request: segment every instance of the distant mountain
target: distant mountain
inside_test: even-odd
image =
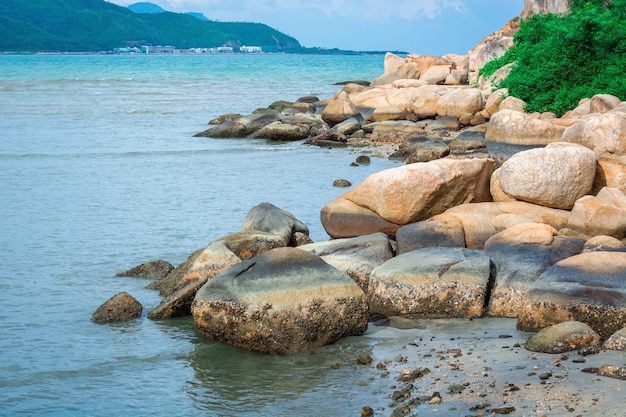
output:
[[[186,14],[196,18],[202,21],[209,21],[209,20],[204,14],[197,12],[187,12]]]
[[[203,47],[254,45],[263,47],[267,51],[280,51],[299,52],[302,48],[297,40],[264,24],[254,23],[203,21],[190,15],[170,12],[150,13],[136,13],[129,9],[101,0],[1,0],[0,5],[0,51],[22,51],[26,52],[53,51],[77,52],[82,51],[102,51],[125,46],[158,45],[171,45],[181,49]]]
[[[127,6],[130,10],[136,13],[143,13],[150,14],[163,13],[167,11],[158,5],[153,3],[147,2],[138,2]]]

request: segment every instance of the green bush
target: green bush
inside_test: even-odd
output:
[[[570,13],[562,15],[546,14],[535,15],[521,22],[519,31],[514,38],[514,46],[508,50],[504,56],[489,63],[481,70],[481,74],[488,76],[506,64],[514,63],[510,73],[500,86],[508,88],[510,94],[525,101],[529,112],[541,112],[550,111],[559,115],[576,107],[581,99],[601,93],[611,94],[626,99],[626,78],[623,74],[626,63],[626,0],[573,0]]]

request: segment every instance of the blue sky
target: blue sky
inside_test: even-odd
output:
[[[499,29],[512,18],[520,14],[525,0],[147,0],[171,12],[201,12],[210,19],[221,21],[240,21],[264,23],[299,40],[302,45],[308,47],[322,47],[358,50],[398,50],[418,54],[442,55],[448,53],[464,54],[486,35]],[[125,6],[140,0],[108,0],[114,3]]]

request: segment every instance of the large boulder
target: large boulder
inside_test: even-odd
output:
[[[92,315],[92,321],[99,324],[126,321],[140,317],[142,312],[142,305],[136,299],[126,292],[121,292],[111,297],[100,306],[96,310]]]
[[[426,248],[397,256],[374,270],[371,275],[368,296],[369,312],[392,316],[405,316],[413,318],[425,318],[480,317],[483,313],[491,271],[489,258],[481,251],[475,251],[462,248]]]
[[[557,323],[574,320],[588,323],[602,338],[606,338],[622,328],[626,318],[626,252],[588,252],[565,259],[548,268],[530,287],[526,295],[523,308],[518,317],[518,329],[525,331],[537,331]]]
[[[328,102],[322,113],[322,119],[327,123],[332,126],[354,117],[360,117],[360,112],[352,102],[348,94],[344,90],[340,91],[332,98]]]
[[[244,138],[249,136],[256,132],[265,126],[280,120],[280,117],[278,113],[274,111],[267,111],[269,112],[256,113],[248,116],[244,116],[218,125],[195,135],[197,137],[220,138]]]
[[[550,13],[555,14],[562,14],[570,11],[571,0],[525,0],[523,10],[521,14],[521,19],[526,19],[535,14],[546,14]]]
[[[562,140],[566,142],[577,143],[593,150],[598,156],[606,152],[611,154],[622,155],[626,154],[626,114],[621,112],[615,112],[601,113],[593,117],[587,118],[572,126],[567,128],[562,135]]]
[[[518,152],[533,148],[542,147],[550,143],[560,141],[565,128],[555,125],[547,120],[536,119],[525,113],[507,109],[503,109],[494,114],[489,121],[486,133],[486,139],[487,147],[491,156],[497,160],[502,162]]]
[[[439,116],[453,116],[459,119],[467,115],[473,115],[484,109],[484,99],[482,93],[477,88],[459,88],[450,91],[442,96],[437,103],[437,112]]]
[[[489,159],[480,159],[444,159],[423,163],[417,163],[390,169],[376,173],[367,178],[359,185],[336,199],[323,208],[321,214],[322,224],[331,237],[352,237],[363,231],[363,225],[359,224],[363,210],[375,213],[386,226],[394,225],[399,226],[427,219],[452,207],[466,203],[490,200],[489,181],[493,168],[493,161]],[[385,230],[370,230],[367,234],[379,231],[389,232]],[[380,222],[369,222],[372,226]]]
[[[397,232],[398,240],[398,252],[403,253],[425,247],[432,246],[464,246],[471,249],[483,249],[487,240],[494,235],[515,225],[526,223],[540,223],[550,225],[557,230],[564,228],[568,225],[569,215],[568,211],[544,207],[524,202],[501,202],[465,204],[450,209],[425,221],[405,226]]]
[[[429,84],[433,84],[434,85],[439,84],[443,84],[448,76],[451,74],[452,69],[452,65],[447,64],[445,65],[435,65],[429,68],[420,76],[420,80],[425,81]]]
[[[350,277],[325,262],[316,255],[294,248],[279,248],[238,264],[210,280],[197,293],[192,309],[197,328],[207,336],[229,344],[250,350],[273,354],[288,355],[334,342],[345,336],[358,335],[366,330],[369,315],[364,293]]]
[[[559,261],[580,253],[586,240],[573,237],[559,236],[557,231],[552,226],[534,223],[524,223],[509,228],[491,237],[485,244],[484,250],[493,262],[496,270],[496,279],[491,294],[489,305],[489,315],[503,317],[516,317],[523,305],[522,301],[525,294],[532,283],[537,280],[546,269]]]
[[[241,229],[243,231],[255,230],[268,233],[282,237],[285,242],[284,246],[296,246],[296,242],[298,234],[309,235],[309,231],[308,227],[289,212],[279,208],[270,203],[265,202],[253,207],[247,214]]]
[[[417,79],[431,67],[435,65],[453,65],[452,61],[444,57],[425,55],[418,55],[410,54],[403,58],[391,53],[386,53],[384,61],[384,74],[377,78],[371,81],[371,86],[376,87],[392,83],[397,80],[404,79]]]
[[[604,187],[616,188],[626,194],[626,155],[617,155],[606,153],[597,156],[597,170],[594,185],[593,194],[596,194]]]
[[[619,190],[614,188],[604,188],[595,196],[585,196],[576,201],[570,216],[568,227],[574,230],[589,236],[607,235],[620,239],[626,238],[626,195]]]
[[[368,290],[369,281],[372,270],[381,265],[394,256],[390,241],[386,234],[380,232],[378,233],[353,238],[341,239],[334,239],[329,241],[313,243],[297,247],[298,248],[319,256],[326,262],[350,276],[360,287],[366,294]]]
[[[469,83],[476,83],[478,80],[478,72],[489,62],[504,55],[509,48],[513,45],[513,38],[519,29],[519,18],[515,17],[504,25],[499,31],[490,34],[483,39],[469,51]]]
[[[499,183],[503,191],[516,199],[558,209],[571,209],[579,198],[587,194],[592,190],[596,169],[596,159],[594,153],[585,147],[558,142],[543,148],[533,149],[517,153],[504,162],[499,172]]]

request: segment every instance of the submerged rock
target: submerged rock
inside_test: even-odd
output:
[[[134,277],[151,279],[155,279],[157,280],[165,278],[174,268],[174,266],[168,262],[163,260],[156,260],[141,264],[126,271],[117,273],[116,276],[123,277]]]

